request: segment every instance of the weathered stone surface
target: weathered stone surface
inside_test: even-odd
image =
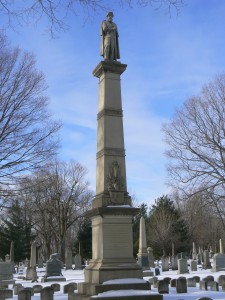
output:
[[[196,287],[196,282],[195,278],[191,277],[193,278],[187,278],[187,286],[190,287]]]
[[[194,278],[197,284],[198,283],[200,282],[200,277],[198,276],[194,276],[191,278]]]
[[[7,299],[8,298],[12,298],[13,296],[13,290],[9,289],[0,289],[0,299],[3,300]]]
[[[39,285],[34,285],[33,287],[34,293],[40,293],[43,287],[42,286],[42,285],[37,284]]]
[[[176,292],[179,293],[187,293],[187,282],[186,278],[178,278],[176,281]]]
[[[170,284],[171,278],[169,277],[164,277],[163,280],[167,282],[169,284]]]
[[[197,271],[197,260],[191,260],[190,265],[190,271]]]
[[[210,290],[213,291],[219,291],[219,286],[217,282],[212,282],[214,281],[210,282]]]
[[[45,287],[41,290],[40,295],[41,300],[54,300],[54,289],[51,287]]]
[[[209,251],[207,250],[206,249],[203,253],[203,268],[206,269],[207,269],[211,268],[211,264],[209,258]]]
[[[0,262],[0,281],[3,280],[9,280],[13,279],[13,266],[12,262]]]
[[[178,274],[190,273],[189,272],[187,262],[187,260],[183,258],[179,259],[178,260]]]
[[[23,289],[24,290],[20,290],[18,293],[18,300],[31,300],[31,290]]]
[[[225,254],[221,253],[218,253],[214,255],[212,259],[212,272],[223,271],[225,270]]]
[[[200,280],[199,285],[200,290],[207,290],[208,289],[208,285],[207,281]]]
[[[51,285],[52,289],[53,287],[54,292],[60,291],[60,284],[56,283],[52,284]]]
[[[82,259],[80,255],[81,254],[76,254],[75,257],[75,269],[80,270],[82,269]]]
[[[18,295],[19,291],[23,290],[25,288],[21,285],[23,284],[16,284],[14,287],[14,294],[17,295]]]
[[[155,266],[154,260],[153,249],[150,247],[148,247],[147,250],[148,256],[149,268],[154,268]]]
[[[168,282],[163,280],[159,280],[158,283],[158,293],[163,294],[167,293],[168,295],[169,291],[169,286]]]
[[[164,255],[161,259],[162,269],[163,273],[165,271],[169,271],[169,258],[165,256]]]
[[[171,279],[170,283],[170,287],[176,287],[176,280],[178,279]]]
[[[26,280],[32,280],[37,281],[37,274],[36,269],[37,268],[33,267],[29,266],[31,267],[27,267],[26,274]]]
[[[62,267],[62,262],[58,259],[58,255],[59,254],[55,253],[53,254],[52,254],[50,259],[46,262],[46,270],[45,277],[60,276],[62,276],[62,271],[61,273]]]
[[[225,284],[225,275],[220,275],[217,280],[217,282],[220,284],[218,285],[222,285]]]
[[[64,285],[63,290],[64,293],[70,293],[77,289],[77,283],[73,282],[75,283],[71,283]]]
[[[172,270],[178,270],[178,259],[177,255],[172,255],[171,258],[171,264]]]

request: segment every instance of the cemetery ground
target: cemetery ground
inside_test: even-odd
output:
[[[54,292],[54,300],[68,300],[68,295],[63,292],[63,287],[67,284],[73,282],[79,283],[84,281],[83,270],[63,270],[62,273],[66,280],[67,281],[61,282],[55,281],[42,283],[41,280],[45,273],[45,269],[37,268],[38,282],[31,283],[33,282],[26,280],[18,279],[18,274],[14,274],[14,278],[16,281],[16,283],[21,283],[25,287],[31,287],[38,284],[42,285],[44,287],[49,286],[54,283],[60,284],[60,291]],[[169,287],[169,294],[163,294],[163,300],[195,300],[201,297],[208,297],[214,300],[225,300],[225,291],[222,291],[222,287],[219,285],[219,291],[211,291],[209,286],[207,291],[200,290],[198,282],[195,287],[187,287],[187,293],[182,293],[176,294],[176,287]],[[214,277],[214,280],[217,281],[220,275],[225,275],[225,271],[215,272],[211,272],[211,269],[204,270],[198,266],[198,269],[199,270],[184,274],[177,274],[177,271],[172,271],[172,270],[164,272],[160,271],[160,275],[156,277],[160,280],[169,276],[172,280],[182,276],[183,277],[190,278],[194,276],[198,276],[202,279],[209,275]],[[30,298],[33,300],[40,300],[40,294],[35,294]],[[158,293],[158,289],[151,284],[151,293]],[[129,291],[123,291],[124,295],[130,294],[134,294],[136,292],[128,290]],[[14,294],[14,298],[7,298],[17,300],[19,296],[15,295]],[[116,292],[111,291],[110,294],[115,296]],[[148,280],[152,277],[144,277],[145,280]],[[24,268],[24,277],[27,271]],[[143,291],[143,293],[150,293],[147,291]],[[8,288],[12,288],[11,284]],[[155,269],[150,269],[153,271]]]

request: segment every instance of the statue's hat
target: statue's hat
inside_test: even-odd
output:
[[[109,11],[106,16],[107,18],[110,14],[113,18],[114,15],[112,11]]]

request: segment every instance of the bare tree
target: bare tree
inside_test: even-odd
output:
[[[37,168],[44,164],[48,160],[55,155],[58,145],[58,139],[55,135],[61,126],[59,122],[52,121],[49,112],[47,111],[48,99],[45,94],[47,86],[43,74],[36,70],[34,56],[17,48],[10,48],[7,44],[7,39],[0,34],[0,192],[4,193],[5,186],[10,184],[16,178],[27,172]]]
[[[53,37],[58,32],[68,29],[68,25],[66,19],[69,13],[73,13],[76,17],[80,8],[83,9],[85,18],[92,16],[97,12],[109,10],[113,1],[103,0],[32,0],[25,0],[21,5],[21,1],[9,0],[0,0],[0,16],[6,16],[8,26],[15,27],[15,23],[21,25],[25,23],[37,22],[43,18],[47,20],[47,29]],[[142,7],[144,7],[148,5],[154,8],[166,8],[170,14],[172,7],[178,12],[183,5],[185,0],[115,0],[113,4],[114,6],[116,4],[121,7],[126,6],[131,7],[135,5]]]
[[[195,242],[196,245],[201,247],[202,249],[206,249],[210,246],[214,246],[218,244],[220,238],[224,238],[224,228],[221,223],[221,219],[218,215],[217,211],[210,197],[204,192],[198,192],[200,193],[195,193],[187,199],[185,194],[177,193],[174,197],[181,212],[183,218],[187,224],[191,241]]]
[[[185,102],[182,108],[176,110],[176,112],[171,122],[164,125],[163,129],[168,147],[166,154],[170,160],[168,171],[170,179],[169,183],[172,185],[178,185],[186,191],[190,190],[207,191],[214,196],[217,201],[224,199],[225,183],[225,75],[219,75],[211,82],[204,86],[200,95],[192,97]]]
[[[79,220],[90,207],[90,202],[93,196],[93,194],[89,187],[89,183],[85,179],[87,170],[83,166],[75,162],[66,163],[56,161],[56,162],[48,165],[48,167],[41,170],[32,176],[24,179],[23,190],[30,199],[33,213],[33,225],[45,249],[45,256],[49,257],[49,255],[54,251],[60,252],[62,257],[64,259],[66,238],[68,237],[68,232],[72,234],[74,229],[79,222]]]

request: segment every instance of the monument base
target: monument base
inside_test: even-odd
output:
[[[54,276],[50,277],[43,277],[41,280],[41,282],[59,282],[66,281],[66,278],[63,276]]]
[[[143,270],[149,270],[149,265],[148,256],[147,252],[146,254],[142,253],[144,254],[139,254],[137,255],[138,261],[137,260],[138,266],[139,264],[142,269]]]
[[[69,294],[69,300],[78,300],[99,299],[97,298],[104,299],[117,299],[126,300],[130,299],[155,300],[163,300],[163,295],[154,294],[150,291],[151,287],[150,283],[142,279],[136,278],[129,278],[127,279],[115,280],[111,280],[100,285],[91,284],[85,283],[78,283],[78,293]]]

